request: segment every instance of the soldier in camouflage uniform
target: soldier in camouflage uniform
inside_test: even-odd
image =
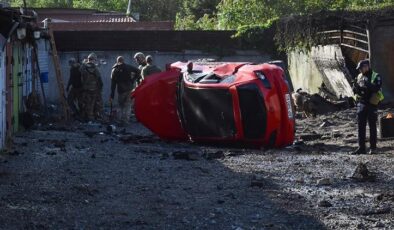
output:
[[[140,71],[140,73],[141,73],[142,69],[147,65],[146,61],[145,56],[143,53],[139,52],[138,52],[134,55],[134,59],[137,64],[138,64],[138,68]],[[133,90],[134,89],[140,84],[143,79],[141,75],[142,74],[140,74],[139,78],[135,83],[133,86]]]
[[[157,67],[157,66],[153,64],[153,60],[151,56],[149,55],[147,56],[146,57],[146,66],[142,68],[141,75],[143,79],[146,79],[146,77],[155,73],[157,73],[161,72],[161,69]]]
[[[140,52],[137,52],[134,56],[134,58],[136,62],[139,66],[138,67],[140,71],[147,65],[146,59],[144,54]]]
[[[101,97],[102,92],[103,84],[101,76],[95,64],[97,57],[94,53],[90,53],[88,57],[88,61],[81,66],[81,77],[83,90],[84,106],[83,105],[84,111],[84,117],[91,121],[100,118],[101,116],[103,106],[102,95]]]

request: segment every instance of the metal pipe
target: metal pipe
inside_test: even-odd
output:
[[[362,33],[355,32],[350,30],[344,30],[345,33],[349,33],[361,36],[366,37],[367,37],[367,35]]]
[[[364,52],[368,54],[369,52],[369,51],[358,47],[346,44],[341,44],[341,46],[343,46],[351,48]]]
[[[346,36],[342,36],[342,39],[351,40],[366,44],[368,45],[368,41],[362,40],[355,38]],[[332,39],[341,39],[341,37],[339,36],[332,36],[328,38]],[[343,43],[343,41],[340,42]]]

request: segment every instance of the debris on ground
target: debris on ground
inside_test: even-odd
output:
[[[376,175],[368,170],[368,169],[367,165],[363,163],[359,163],[354,170],[351,176],[352,179],[360,181],[375,181],[376,177]]]
[[[318,207],[324,207],[325,208],[332,207],[332,205],[329,201],[325,200],[321,200],[320,202],[319,200]]]
[[[327,178],[321,178],[323,179],[319,179],[317,182],[317,185],[320,186],[327,186],[332,185],[331,179]]]
[[[301,89],[299,89],[292,94],[292,98],[297,111],[303,113],[307,117],[311,117],[311,116],[315,117],[319,115],[330,113],[353,107],[350,98],[345,98],[339,101],[331,101],[325,98],[318,94],[310,94],[305,91]],[[322,125],[328,125],[331,123],[326,122],[326,123]]]
[[[251,181],[251,187],[260,187],[260,188],[264,186],[264,184],[265,186],[264,177],[260,175],[253,175]]]
[[[378,140],[379,154],[354,156],[347,154],[357,148],[357,126],[355,108],[297,119],[296,140],[293,145],[283,149],[253,149],[237,146],[221,146],[163,141],[137,122],[132,122],[129,126],[108,130],[109,123],[73,123],[69,125],[53,123],[33,127],[30,131],[16,134],[11,150],[0,154],[0,219],[2,229],[173,229],[368,229],[381,228],[394,230],[394,185],[393,150],[394,140]]]
[[[199,152],[193,151],[176,151],[172,153],[173,158],[176,160],[184,160],[195,161],[200,159],[201,154]]]

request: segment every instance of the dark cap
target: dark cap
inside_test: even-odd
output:
[[[369,66],[370,64],[369,60],[365,59],[366,60],[361,60],[358,64],[356,68],[356,70],[358,70],[364,66],[367,65]]]

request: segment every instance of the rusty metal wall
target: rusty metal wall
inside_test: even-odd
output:
[[[373,28],[371,38],[371,60],[373,69],[377,72],[380,73],[383,78],[383,89],[385,97],[385,102],[394,101],[394,17],[393,19],[382,22],[377,23],[375,27]]]

